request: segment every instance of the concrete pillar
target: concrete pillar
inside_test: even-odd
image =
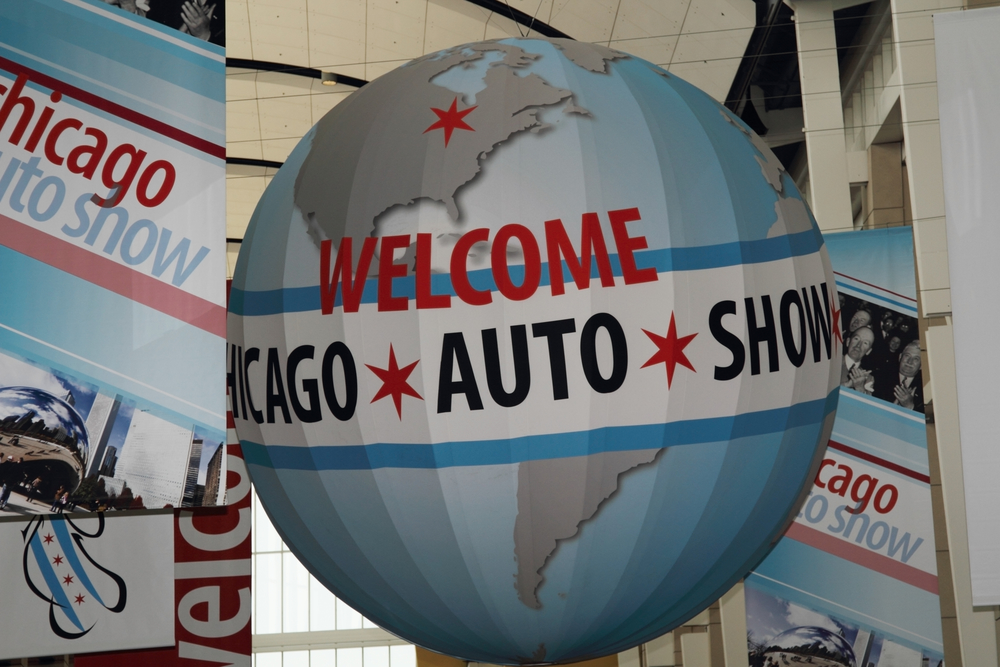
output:
[[[898,143],[872,144],[867,151],[868,163],[868,181],[866,191],[867,200],[865,210],[864,228],[868,229],[902,225],[906,219],[904,209],[904,171],[902,161],[902,145]]]
[[[901,85],[900,94],[904,152],[910,209],[913,221],[919,301],[929,373],[929,392],[933,408],[934,428],[929,435],[936,445],[945,527],[944,533],[937,531],[937,540],[946,539],[947,545],[937,545],[941,583],[945,659],[949,667],[997,667],[997,645],[994,609],[973,608],[972,603],[955,370],[949,282],[934,42],[932,13],[955,10],[951,0],[891,0],[894,49]]]
[[[823,232],[848,230],[854,228],[848,174],[839,70],[831,0],[796,0],[789,3],[795,13],[799,68],[801,86],[810,189],[810,206]]]
[[[724,640],[719,600],[708,608],[709,616],[709,623],[707,627],[708,632],[710,667],[727,667],[725,652],[724,648],[725,644]]]
[[[719,600],[721,623],[724,645],[725,667],[749,667],[747,637],[746,608],[743,582],[739,582]]]

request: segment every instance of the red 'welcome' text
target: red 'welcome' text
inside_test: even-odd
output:
[[[582,218],[579,252],[574,248],[561,219],[548,220],[544,226],[545,234],[541,244],[530,229],[520,224],[509,224],[498,229],[493,236],[490,254],[490,268],[494,284],[502,297],[514,301],[522,301],[532,297],[540,287],[542,275],[542,243],[548,263],[551,295],[556,296],[566,293],[562,267],[564,263],[577,290],[590,288],[592,262],[596,264],[598,276],[603,287],[616,285],[606,240],[597,213],[585,213]],[[343,312],[358,312],[365,283],[379,243],[377,290],[377,307],[379,311],[396,311],[409,309],[409,298],[393,294],[393,279],[407,275],[407,266],[394,260],[396,250],[408,248],[412,243],[411,235],[395,235],[378,238],[368,237],[363,240],[356,268],[354,264],[354,240],[348,236],[342,239],[333,259],[333,241],[327,240],[321,244],[320,285],[322,314],[332,314],[339,285]],[[630,236],[626,224],[641,219],[637,208],[609,211],[608,215],[623,280],[626,285],[657,281],[656,268],[636,266],[635,252],[649,247],[644,235]],[[491,241],[489,228],[472,229],[460,237],[453,249],[450,259],[450,281],[455,294],[464,303],[477,306],[491,303],[494,297],[492,290],[476,288],[469,279],[468,258],[474,245]],[[415,284],[415,308],[450,308],[451,294],[433,294],[431,286],[432,234],[418,233],[416,239]],[[523,257],[520,282],[515,282],[507,261],[508,247],[512,244],[519,246]]]

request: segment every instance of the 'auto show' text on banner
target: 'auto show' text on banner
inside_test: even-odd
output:
[[[30,514],[55,510],[148,509],[224,503],[224,481],[219,483],[225,433],[224,373],[225,286],[225,64],[219,24],[221,2],[204,8],[197,29],[183,29],[179,3],[162,2],[154,9],[130,12],[97,0],[38,0],[0,4],[0,243],[0,483],[0,510]]]
[[[896,228],[825,236],[841,300],[837,317],[844,347],[839,406],[828,448],[800,512],[772,553],[745,579],[749,660],[752,667],[805,659],[821,664],[894,665],[940,665],[943,653],[934,537],[911,228]]]

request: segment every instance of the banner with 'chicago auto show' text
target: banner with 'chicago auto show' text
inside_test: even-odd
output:
[[[776,548],[745,580],[749,661],[751,667],[802,662],[870,667],[939,667],[943,652],[931,500],[911,228],[894,228],[825,236],[841,300],[835,318],[844,349],[839,405],[828,448],[804,505]]]
[[[225,67],[221,25],[222,2],[193,1],[187,17],[175,1],[32,0],[0,3],[0,299],[0,515],[214,505],[225,502],[224,480],[220,483],[225,436],[224,370],[225,302]]]

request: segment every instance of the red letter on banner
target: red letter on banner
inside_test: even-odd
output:
[[[324,315],[333,313],[337,285],[341,284],[342,301],[344,312],[358,312],[367,274],[373,257],[377,239],[368,237],[364,240],[357,272],[352,279],[352,242],[350,237],[344,237],[338,250],[332,274],[330,270],[330,259],[332,252],[332,240],[324,240],[321,245],[320,277],[321,307]]]

